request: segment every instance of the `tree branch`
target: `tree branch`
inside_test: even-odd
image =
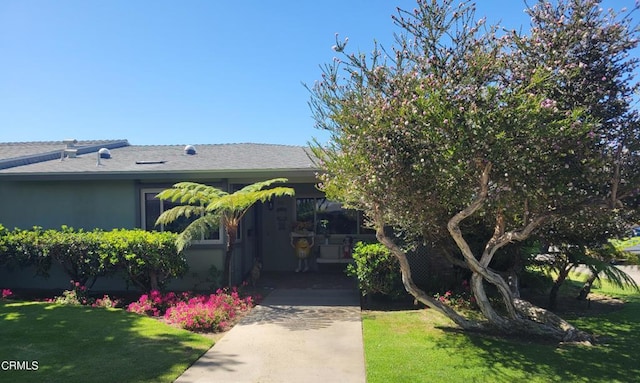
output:
[[[481,323],[468,320],[453,309],[427,294],[414,283],[412,277],[409,263],[405,253],[389,236],[387,236],[384,229],[385,225],[378,208],[374,208],[375,216],[373,217],[376,230],[376,237],[380,243],[387,247],[399,262],[400,266],[403,284],[406,290],[419,301],[429,307],[441,313],[449,318],[460,327],[467,330],[481,330],[485,327]]]

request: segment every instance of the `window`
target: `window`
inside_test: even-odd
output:
[[[169,224],[156,226],[155,222],[162,212],[180,204],[167,201],[162,201],[155,196],[164,189],[144,189],[141,191],[142,197],[142,229],[149,230],[168,231],[178,233],[183,231],[194,218],[190,218],[182,217]],[[195,243],[211,244],[216,243],[222,243],[222,224],[217,231],[208,233]]]
[[[296,225],[298,230],[306,230],[315,231],[316,234],[321,235],[343,234],[343,235],[366,234],[374,233],[372,230],[362,226],[363,221],[361,212],[356,211],[343,208],[341,204],[324,198],[296,198]]]

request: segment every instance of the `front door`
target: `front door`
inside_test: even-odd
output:
[[[259,253],[262,258],[263,270],[268,271],[293,271],[297,266],[297,261],[295,257],[293,249],[290,243],[290,235],[292,228],[295,211],[294,199],[290,197],[275,198],[272,204],[266,203],[261,206],[261,222],[257,223],[261,226],[260,249]]]

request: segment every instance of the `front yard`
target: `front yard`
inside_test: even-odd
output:
[[[363,324],[367,382],[506,382],[631,382],[640,376],[640,366],[637,362],[637,351],[640,340],[640,294],[624,292],[607,287],[598,292],[621,298],[626,304],[603,310],[594,301],[588,315],[566,314],[567,318],[579,327],[597,334],[600,342],[595,346],[542,342],[533,340],[463,333],[456,329],[448,319],[429,309],[390,311],[363,311]],[[0,300],[0,362],[0,381],[23,382],[39,381],[58,382],[171,382],[213,345],[215,339],[209,334],[199,334],[168,325],[166,318],[141,315],[120,309],[39,302]],[[167,296],[162,298],[151,295],[148,300],[139,299],[137,303],[166,302]]]
[[[201,355],[213,345],[213,339],[168,325],[159,320],[127,312],[121,309],[107,309],[36,302],[0,301],[0,358],[2,365],[0,372],[0,381],[15,382],[45,381],[50,382],[172,382]],[[11,361],[21,362],[22,370],[12,369]]]
[[[623,309],[581,317],[570,318],[575,325],[599,335],[601,343],[595,346],[553,344],[542,342],[467,334],[456,330],[447,318],[431,310],[416,310],[391,312],[373,311],[363,313],[363,322],[367,377],[367,383],[388,382],[514,382],[635,382],[640,374],[637,352],[640,341],[640,293],[631,294],[608,288],[602,292],[623,298],[626,302]]]

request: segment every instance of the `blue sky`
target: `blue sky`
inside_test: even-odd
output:
[[[328,136],[315,128],[308,104],[309,94],[302,84],[311,84],[321,76],[320,65],[332,61],[336,33],[349,39],[349,48],[369,52],[374,39],[388,46],[396,29],[391,20],[396,8],[414,9],[415,0],[232,1],[226,0],[147,1],[109,0],[68,0],[46,1],[1,0],[0,8],[0,142],[29,141],[59,141],[66,138],[87,139],[127,139],[133,144],[180,144],[253,142],[304,145],[313,138],[324,141]],[[524,1],[479,0],[477,16],[487,16],[488,22],[502,21],[509,28],[528,27]],[[633,5],[634,0],[605,1],[618,7]]]

